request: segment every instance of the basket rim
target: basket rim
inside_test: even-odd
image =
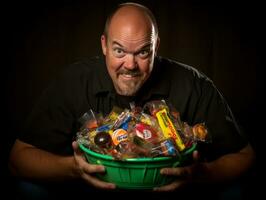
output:
[[[143,158],[129,158],[122,161],[133,162],[154,162],[167,160],[176,159],[176,157],[156,157],[152,158],[147,157]],[[93,151],[89,149],[82,144],[79,143],[79,147],[86,153],[92,156],[103,159],[108,160],[115,160],[115,158],[109,155],[101,154]],[[193,143],[191,147],[185,151],[180,154],[185,155],[192,153],[196,148],[197,144],[195,143]]]

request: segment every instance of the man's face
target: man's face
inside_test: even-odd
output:
[[[101,39],[103,53],[106,57],[107,70],[112,79],[115,88],[117,93],[121,95],[129,96],[133,96],[140,88],[149,77],[153,67],[154,60],[155,54],[157,47],[157,38],[153,30],[149,31],[146,29],[138,28],[137,31],[133,28],[127,27],[117,27],[110,30],[107,38],[103,35]]]

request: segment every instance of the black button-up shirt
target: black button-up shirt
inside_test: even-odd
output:
[[[80,126],[78,119],[86,112],[90,109],[96,112],[107,115],[115,105],[124,108],[129,108],[129,103],[134,101],[136,105],[143,106],[147,101],[164,99],[178,110],[181,116],[181,120],[187,122],[191,125],[202,122],[206,124],[209,130],[212,139],[211,143],[203,146],[202,150],[207,154],[206,157],[214,159],[223,154],[236,151],[243,147],[247,142],[234,119],[229,107],[224,99],[211,80],[203,74],[194,68],[175,61],[158,57],[155,60],[153,70],[150,77],[136,95],[132,97],[121,96],[116,93],[110,77],[107,71],[104,59],[101,57],[85,60],[75,63],[70,66],[61,74],[56,79],[44,92],[27,121],[19,139],[42,149],[59,154],[67,154],[72,153],[71,143],[77,132]]]

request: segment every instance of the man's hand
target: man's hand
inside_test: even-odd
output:
[[[198,151],[194,151],[193,154],[193,158],[194,162],[192,165],[183,167],[169,168],[165,168],[161,169],[161,174],[169,176],[175,176],[176,178],[176,180],[171,183],[167,185],[156,188],[154,188],[154,191],[173,191],[182,187],[191,182],[199,180],[205,172],[206,170],[203,163],[200,163],[198,162],[199,158]]]
[[[105,171],[105,170],[104,166],[100,165],[89,164],[84,156],[83,152],[81,152],[78,146],[77,142],[73,141],[72,146],[74,151],[74,155],[75,163],[77,167],[79,175],[84,180],[91,185],[97,188],[104,189],[113,189],[116,187],[115,184],[104,182],[96,178],[93,174],[96,173],[104,173]]]

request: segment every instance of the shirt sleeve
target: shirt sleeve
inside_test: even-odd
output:
[[[236,121],[232,112],[228,104],[225,99],[215,86],[211,80],[203,78],[195,82],[194,86],[195,90],[192,95],[196,100],[193,105],[195,111],[190,113],[192,113],[193,124],[200,123],[205,123],[209,131],[211,138],[210,143],[199,146],[202,148],[202,152],[207,155],[207,159],[215,159],[220,156],[229,153],[237,152],[238,151],[245,146],[248,142],[244,132],[240,127]],[[197,96],[197,98],[194,97]]]
[[[68,69],[64,73],[60,74],[57,78],[44,92],[37,103],[29,116],[26,121],[21,133],[18,138],[22,141],[28,143],[37,147],[54,153],[63,154],[67,154],[72,152],[71,143],[75,134],[77,130],[76,117],[76,109],[75,105],[79,104],[83,94],[79,92],[84,90],[83,89],[80,83],[80,79],[79,75],[72,70]]]

